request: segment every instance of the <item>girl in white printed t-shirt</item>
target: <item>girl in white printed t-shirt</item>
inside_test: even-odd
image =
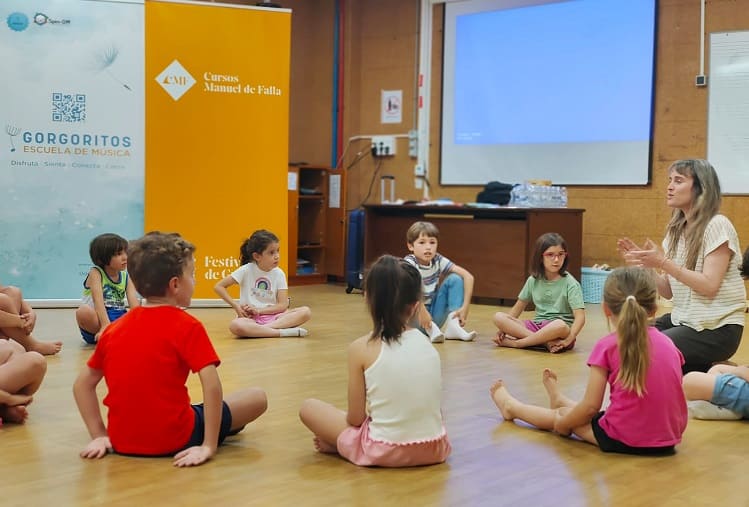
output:
[[[299,337],[308,335],[308,331],[300,326],[311,318],[311,310],[306,306],[290,309],[286,276],[282,269],[278,267],[280,257],[278,236],[269,231],[260,229],[254,232],[240,247],[240,258],[241,266],[230,275],[218,282],[214,288],[215,292],[235,310],[237,317],[231,322],[229,329],[235,335],[241,338],[287,337]],[[227,288],[236,284],[240,285],[240,300],[238,304],[228,292]]]

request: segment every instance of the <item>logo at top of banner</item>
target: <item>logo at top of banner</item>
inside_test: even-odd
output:
[[[37,12],[34,16],[34,24],[41,26],[48,24],[61,24],[65,25],[70,24],[70,19],[53,19],[41,12]]]
[[[186,69],[176,59],[171,63],[156,77],[156,80],[169,95],[176,101],[180,99],[196,82]]]
[[[17,12],[13,12],[7,17],[6,21],[7,25],[11,30],[19,32],[25,30],[29,25],[29,20],[27,16],[23,13]]]

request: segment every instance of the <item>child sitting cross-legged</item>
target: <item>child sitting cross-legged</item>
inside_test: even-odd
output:
[[[315,446],[319,452],[339,454],[356,465],[365,466],[402,467],[443,463],[452,450],[443,424],[441,406],[441,378],[440,355],[419,330],[412,328],[410,324],[421,303],[421,279],[417,269],[407,262],[385,254],[371,266],[365,278],[365,297],[374,330],[350,343],[348,350],[348,409],[344,411],[317,399],[307,399],[299,410],[302,423],[314,434]]]
[[[300,326],[311,318],[311,310],[306,306],[291,308],[286,275],[279,266],[280,254],[279,238],[272,232],[262,229],[256,231],[241,244],[240,251],[240,267],[220,281],[214,287],[215,292],[235,310],[236,316],[229,325],[230,332],[241,338],[298,337],[307,336],[308,331]],[[236,302],[226,290],[233,285],[240,285],[240,301]]]
[[[564,352],[574,348],[577,337],[585,324],[585,315],[582,289],[578,281],[567,271],[568,261],[568,251],[566,242],[562,236],[556,233],[545,233],[537,239],[531,261],[531,273],[521,291],[516,302],[509,312],[496,312],[493,320],[499,331],[493,340],[498,346],[516,348],[542,348],[552,353]],[[535,306],[536,314],[532,320],[520,320],[519,316],[525,309],[531,301]]]

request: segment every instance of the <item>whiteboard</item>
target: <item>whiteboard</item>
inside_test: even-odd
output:
[[[749,194],[749,31],[719,32],[710,34],[710,62],[708,107],[707,157],[716,169],[720,179],[723,194]]]

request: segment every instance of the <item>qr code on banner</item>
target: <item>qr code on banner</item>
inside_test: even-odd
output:
[[[86,120],[86,94],[74,94],[52,93],[52,121],[59,122],[81,122]]]

